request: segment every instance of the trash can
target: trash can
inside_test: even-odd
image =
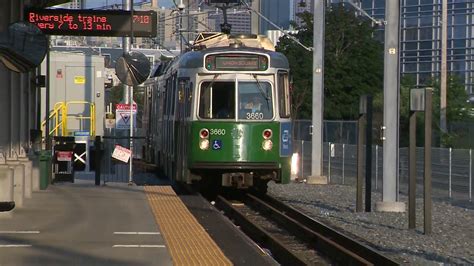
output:
[[[53,170],[54,176],[53,183],[63,181],[67,181],[74,182],[73,156],[75,144],[74,141],[74,137],[67,137],[59,136],[54,138],[55,142],[54,149],[54,156],[52,160]]]
[[[45,190],[48,186],[50,182],[52,175],[52,160],[51,151],[49,150],[42,150],[39,155],[40,173],[40,190]]]

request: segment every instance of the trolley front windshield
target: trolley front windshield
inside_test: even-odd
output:
[[[260,120],[268,120],[273,118],[273,99],[271,83],[264,81],[234,81],[206,81],[201,84],[200,89],[199,117],[203,119],[219,119]]]

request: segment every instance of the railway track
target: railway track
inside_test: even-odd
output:
[[[217,197],[215,206],[221,210],[251,238],[263,248],[268,250],[277,261],[283,265],[399,265],[395,261],[379,253],[373,249],[309,217],[295,209],[269,196],[258,196],[250,194],[244,194],[230,198],[226,198],[221,195]]]

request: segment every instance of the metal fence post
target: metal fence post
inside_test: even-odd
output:
[[[472,201],[472,149],[470,149],[469,152],[469,201]]]
[[[375,188],[377,191],[378,187],[378,145],[376,145],[375,148]]]
[[[342,183],[344,186],[345,182],[345,144],[342,144]]]
[[[452,149],[450,146],[449,151],[449,189],[448,187],[449,194],[449,198],[453,197],[452,196],[452,190],[451,192],[452,186]]]
[[[328,151],[329,149],[328,156],[329,154],[328,159],[328,183],[332,182],[331,181],[331,158],[332,154],[331,147],[331,142],[328,142]]]
[[[304,174],[304,140],[301,140],[301,155],[300,160],[301,160],[300,164],[301,166],[300,170],[301,168],[300,175],[301,173],[301,178],[303,179],[305,175]]]

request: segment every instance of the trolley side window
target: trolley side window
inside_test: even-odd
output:
[[[285,118],[289,118],[291,113],[290,110],[290,97],[289,86],[288,73],[283,71],[279,71],[278,74],[278,83],[279,111],[280,117]]]
[[[216,81],[214,82],[203,82],[201,85],[200,95],[199,114],[199,118],[210,119],[235,119],[235,113],[234,115],[235,105],[235,82],[221,81]]]
[[[255,82],[244,82],[242,81],[238,83],[239,111],[239,119],[248,120],[267,120],[273,118],[272,97],[272,92],[270,83],[261,81]]]

